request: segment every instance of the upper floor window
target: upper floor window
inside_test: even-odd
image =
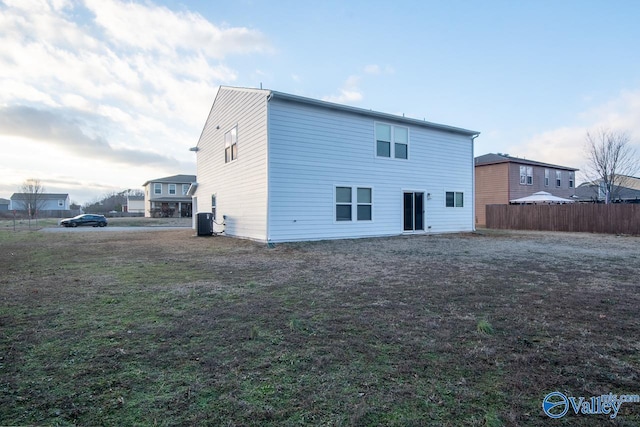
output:
[[[409,129],[405,127],[388,125],[383,123],[375,123],[376,149],[376,154],[378,157],[382,157],[402,159],[408,159]]]
[[[545,169],[544,172],[544,184],[545,186],[549,186],[549,169]]]
[[[170,195],[176,195],[176,184],[169,184],[168,187],[168,191]]]
[[[154,194],[158,195],[161,194],[162,194],[162,184],[160,183],[154,183]]]
[[[575,175],[574,172],[570,172],[569,175],[569,188],[574,188]]]
[[[187,195],[188,191],[190,187],[190,184],[182,184],[182,195]]]
[[[227,163],[237,159],[237,126],[225,133],[225,163]]]
[[[520,166],[520,184],[525,185],[532,185],[533,183],[533,168],[530,166]]]
[[[556,171],[556,187],[561,187],[561,171]]]

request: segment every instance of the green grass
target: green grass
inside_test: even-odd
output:
[[[618,280],[615,294],[599,294],[608,281],[607,269],[639,273],[637,268],[582,254],[583,264],[572,262],[572,274],[562,278],[568,261],[552,254],[537,261],[547,266],[544,285],[531,286],[534,269],[526,246],[497,253],[508,260],[509,269],[497,267],[486,246],[512,243],[511,236],[448,236],[426,239],[382,239],[278,245],[274,250],[255,243],[225,238],[194,238],[190,229],[157,233],[56,233],[0,231],[0,299],[0,425],[230,425],[457,426],[548,425],[552,421],[540,412],[541,399],[551,390],[568,390],[581,395],[611,392],[634,393],[640,371],[636,343],[630,338],[640,334],[636,319],[639,300],[634,276]],[[557,425],[601,425],[603,417],[571,417],[552,422]],[[640,410],[630,403],[616,423],[629,426],[640,422]],[[610,246],[608,251],[633,252],[637,240],[628,246]],[[470,259],[468,269],[450,262],[451,256]],[[541,238],[541,247],[553,244]]]

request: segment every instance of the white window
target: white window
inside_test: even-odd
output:
[[[215,221],[217,218],[217,203],[216,196],[215,194],[211,196],[211,207],[213,219]]]
[[[170,195],[176,195],[176,184],[169,184],[168,187],[168,191]]]
[[[544,184],[545,186],[549,186],[549,169],[545,169],[544,172]]]
[[[161,194],[162,194],[162,184],[160,183],[154,183],[154,194],[158,195]]]
[[[357,188],[357,221],[368,221],[372,220],[372,192],[371,188]]]
[[[182,184],[182,195],[187,195],[188,191],[190,187],[190,184]]]
[[[446,207],[464,207],[464,193],[462,192],[446,192]]]
[[[238,152],[237,149],[237,126],[225,133],[225,163],[227,163],[237,159]]]
[[[570,172],[569,175],[569,188],[574,188],[574,184],[575,176],[574,172]]]
[[[401,159],[408,159],[409,129],[405,127],[397,126],[381,123],[375,123],[376,145],[376,156],[381,157]]]
[[[358,221],[372,221],[372,189],[368,187],[344,187],[340,186],[335,188],[335,204],[336,208],[335,221],[352,221],[354,217]],[[353,203],[354,199],[356,203]]]
[[[336,209],[336,221],[352,221],[352,191],[351,187],[336,187],[335,193]]]
[[[533,168],[529,166],[530,167],[524,166],[520,166],[520,184],[523,185],[532,185],[533,183]]]
[[[561,171],[556,171],[556,187],[561,187]]]

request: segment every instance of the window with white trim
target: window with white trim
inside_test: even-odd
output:
[[[569,188],[574,188],[575,174],[574,172],[570,172],[569,175]]]
[[[408,159],[409,131],[408,127],[394,126],[383,123],[375,123],[376,153],[376,157],[381,157],[401,159]]]
[[[336,221],[352,221],[352,192],[351,187],[336,187],[335,191],[336,213]]]
[[[545,169],[544,172],[544,184],[545,186],[549,186],[549,169]]]
[[[216,196],[214,193],[211,197],[211,206],[212,216],[214,221],[216,220],[217,212],[217,203]]]
[[[154,194],[157,195],[162,194],[162,184],[160,183],[154,183]]]
[[[556,171],[556,187],[561,187],[561,171]]]
[[[237,126],[225,133],[225,163],[228,163],[232,161],[237,159],[238,152],[237,147]]]
[[[190,187],[190,184],[182,184],[182,195],[187,195],[188,191]]]
[[[176,195],[176,184],[169,184],[168,187],[168,191],[169,195]]]
[[[368,221],[372,220],[372,192],[371,188],[357,188],[357,221]]]
[[[462,192],[446,192],[446,207],[464,207],[464,193]]]
[[[520,166],[520,184],[523,185],[532,185],[533,183],[533,168],[530,166]]]
[[[372,188],[368,187],[357,187],[335,186],[335,220],[340,222],[345,221],[353,221],[354,217],[357,221],[372,221]]]

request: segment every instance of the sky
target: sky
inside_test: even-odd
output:
[[[196,145],[219,86],[258,87],[480,131],[475,143],[475,156],[495,152],[582,169],[585,165],[584,144],[586,132],[604,128],[627,133],[640,152],[640,1],[522,0],[361,1],[247,0],[222,1],[122,0],[0,0],[0,198],[9,198],[28,179],[38,179],[48,193],[69,193],[72,202],[83,204],[95,201],[107,194],[128,189],[141,189],[145,181],[177,174],[195,174],[195,154],[188,149]]]

